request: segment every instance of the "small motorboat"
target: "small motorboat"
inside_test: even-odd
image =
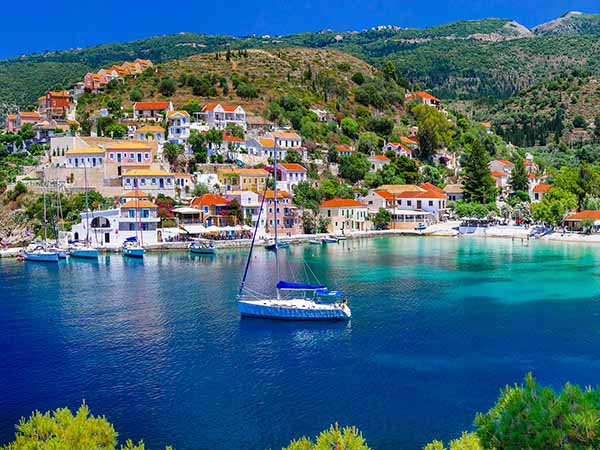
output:
[[[322,241],[320,240],[315,239],[311,239],[307,242],[311,245],[322,245]]]
[[[212,255],[216,255],[216,249],[211,242],[205,241],[192,241],[189,246],[190,253],[195,254]]]
[[[322,239],[322,243],[325,244],[334,243],[338,243],[338,239],[330,236],[331,237],[325,237]]]
[[[129,238],[123,243],[122,250],[123,256],[135,258],[143,258],[145,252],[143,247],[137,242],[137,238],[133,237],[134,238]]]
[[[265,248],[272,251],[276,248],[280,249],[283,248],[289,248],[289,243],[285,242],[281,242],[279,241],[275,242],[274,240],[270,240],[266,245],[265,243]]]
[[[338,235],[340,236],[336,236],[337,240],[340,241],[346,241],[347,239],[347,237],[343,235]]]
[[[23,256],[26,261],[39,262],[50,262],[54,263],[59,261],[59,256],[58,252],[48,249],[41,245],[36,245],[33,249],[24,251]]]

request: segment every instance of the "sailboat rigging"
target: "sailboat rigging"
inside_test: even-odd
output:
[[[88,187],[87,178],[87,171],[85,162],[85,158],[83,161],[84,173],[85,195],[85,201],[86,233],[86,238],[84,243],[75,242],[71,248],[69,253],[70,257],[88,259],[98,259],[99,253],[97,248],[92,246],[89,231],[90,226],[89,215]]]

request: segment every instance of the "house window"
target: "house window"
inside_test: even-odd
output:
[[[149,218],[150,216],[150,210],[148,209],[142,209],[141,213],[141,217],[144,218]]]
[[[154,185],[156,185],[156,178],[152,178],[151,180],[151,184]]]
[[[130,153],[129,157],[132,161],[133,159],[134,161],[135,155],[134,153]]]
[[[166,180],[166,184],[170,184],[168,185],[172,184],[172,180],[171,178],[167,178]]]
[[[148,152],[144,153],[144,158],[145,160],[149,160],[150,158],[150,156]]]
[[[143,185],[147,184],[146,183],[146,179],[145,178],[141,178],[140,180],[140,184]]]
[[[135,229],[135,225],[134,223],[130,223],[129,225],[129,229],[130,231],[134,231]]]
[[[126,184],[129,185],[131,184],[131,180],[130,178],[126,178],[125,181]]]
[[[331,217],[331,210],[328,209],[327,212],[327,216],[330,217]],[[337,222],[336,225],[337,227]]]
[[[429,206],[433,206],[433,200],[430,200],[429,202]]]
[[[411,200],[407,200],[407,206],[412,206],[412,201]]]
[[[128,217],[130,218],[134,218],[135,216],[135,210],[131,209],[129,209],[128,212]]]
[[[114,160],[114,155],[113,153],[109,153],[109,159]]]

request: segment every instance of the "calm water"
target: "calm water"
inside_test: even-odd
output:
[[[57,266],[0,261],[0,444],[11,439],[17,419],[35,409],[45,410],[63,406],[75,408],[85,399],[95,414],[103,414],[114,423],[122,438],[144,439],[152,450],[162,449],[167,443],[181,449],[276,449],[302,434],[314,435],[333,421],[359,426],[375,449],[417,449],[435,437],[447,439],[470,427],[475,413],[491,407],[502,385],[518,381],[531,370],[542,383],[558,387],[567,380],[584,385],[600,383],[600,247],[539,243],[527,247],[505,240],[437,239],[412,237],[354,241],[326,247],[304,246],[282,251],[285,270],[300,271],[303,258],[328,284],[347,290],[355,318],[348,324],[286,323],[239,318],[234,299],[246,252],[226,251],[215,257],[189,257],[186,252],[149,256],[142,262],[125,260],[119,255],[103,256],[100,263],[72,262]],[[251,284],[255,287],[273,282],[272,254],[258,250]]]

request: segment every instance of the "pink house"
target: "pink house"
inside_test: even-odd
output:
[[[8,132],[13,134],[16,130],[16,123],[17,115],[15,114],[8,114],[6,120],[6,127]]]
[[[35,125],[43,121],[44,119],[39,113],[34,111],[35,112],[20,112],[15,115],[15,114],[8,115],[7,120],[7,130],[11,132],[15,132],[21,129],[23,125],[28,124]]]
[[[270,190],[265,193],[265,204],[264,209],[266,213],[265,231],[270,235],[274,235],[275,221],[275,211],[277,211],[277,231],[279,236],[289,236],[302,233],[302,222],[296,206],[292,202],[292,196],[287,192],[278,190],[276,203],[274,196],[274,192]]]
[[[290,192],[293,191],[293,187],[294,187],[299,183],[303,181],[307,181],[307,169],[303,166],[299,164],[295,163],[278,163],[277,168],[278,175],[278,179],[283,183]]]
[[[86,92],[97,93],[100,87],[107,84],[108,80],[106,76],[102,73],[95,74],[97,73],[88,72],[84,78],[84,89]]]

